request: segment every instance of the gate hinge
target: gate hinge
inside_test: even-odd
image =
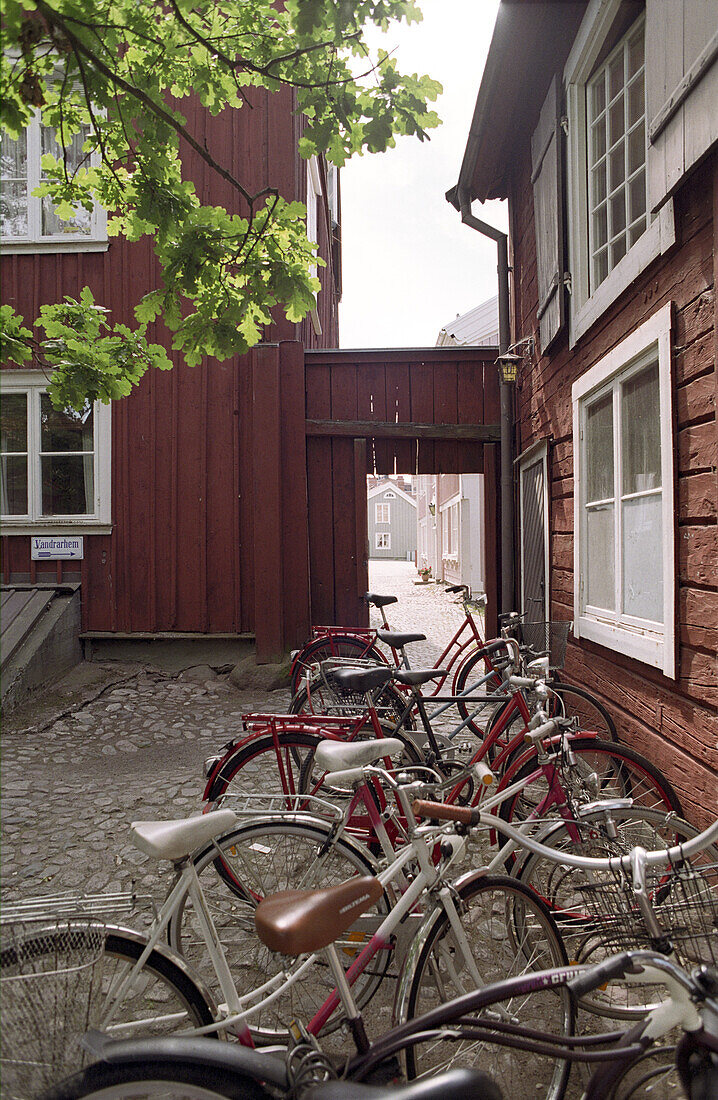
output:
[[[563,276],[563,282],[565,287],[569,294],[573,293],[572,292],[572,277],[570,272],[565,272]]]
[[[566,135],[567,137],[569,133],[569,119],[567,115],[560,116],[560,123],[561,127]]]

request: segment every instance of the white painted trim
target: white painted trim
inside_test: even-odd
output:
[[[525,571],[524,566],[523,497],[524,485],[524,474],[532,466],[541,463],[543,471],[544,543],[544,599],[546,620],[550,619],[550,519],[549,514],[550,500],[548,478],[548,439],[543,439],[530,447],[519,459],[519,512],[520,534],[520,585],[521,611],[526,612],[524,588]]]
[[[672,303],[668,303],[637,328],[575,382],[572,387],[574,465],[574,631],[575,637],[585,637],[661,669],[668,678],[676,679],[676,654],[673,429],[671,352]],[[604,385],[613,384],[618,374],[625,378],[635,369],[641,369],[646,357],[654,348],[658,355],[660,409],[663,583],[663,626],[652,630],[652,624],[623,615],[621,623],[614,621],[603,611],[584,606],[581,588],[581,563],[584,552],[585,526],[582,521],[583,470],[586,464],[585,440],[581,438],[582,403],[586,397],[598,392]],[[617,520],[615,539],[619,540],[619,524]],[[614,447],[619,445],[614,432]],[[615,559],[618,570],[618,554]]]
[[[27,179],[28,201],[28,233],[26,237],[0,237],[0,254],[43,253],[54,254],[65,253],[106,251],[109,246],[107,234],[107,211],[99,204],[95,204],[91,218],[90,234],[66,234],[50,236],[41,234],[41,218],[42,200],[31,195],[40,182],[41,164],[40,111],[36,111],[26,130],[27,136],[27,158],[28,174]],[[89,163],[95,166],[100,163],[99,154],[93,153]]]
[[[72,529],[79,533],[80,529],[91,528],[94,533],[100,533],[99,528],[106,532],[112,530],[111,485],[111,432],[112,412],[111,405],[95,401],[93,414],[94,444],[94,460],[93,469],[95,500],[95,508],[92,514],[73,516],[49,516],[40,514],[40,497],[39,468],[36,461],[40,448],[38,416],[34,415],[40,392],[46,392],[50,380],[43,372],[36,370],[5,370],[0,373],[0,388],[3,393],[27,393],[31,395],[28,405],[28,447],[29,461],[28,494],[29,513],[24,516],[2,516],[2,528],[12,534],[23,534],[56,529]]]
[[[567,149],[568,249],[571,290],[568,314],[569,348],[573,346],[650,263],[675,243],[675,225],[672,199],[667,202],[642,235],[594,292],[590,294],[590,273],[586,136],[585,86],[622,0],[591,0],[564,68],[569,126]]]

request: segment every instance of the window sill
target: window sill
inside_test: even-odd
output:
[[[675,224],[672,200],[669,200],[662,208],[650,227],[624,257],[592,295],[580,306],[572,300],[569,345],[571,349],[618,297],[639,275],[650,263],[675,243]]]
[[[113,524],[105,521],[82,520],[68,521],[49,521],[45,520],[31,521],[24,520],[19,522],[3,519],[0,533],[4,536],[20,536],[25,535],[36,536],[41,535],[50,536],[71,533],[79,535],[96,535],[111,534],[113,530]]]
[[[577,618],[574,628],[574,636],[592,641],[656,668],[672,679],[676,679],[672,654],[668,652],[664,636],[642,632],[632,631],[623,626],[593,619],[584,615]]]
[[[53,254],[91,252],[106,252],[109,248],[109,240],[105,239],[99,240],[81,240],[75,239],[71,241],[20,241],[11,243],[4,241],[0,243],[0,255],[27,254]]]

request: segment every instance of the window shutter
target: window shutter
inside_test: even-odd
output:
[[[647,156],[647,185],[649,210],[656,211],[677,187],[687,173],[718,139],[718,0],[671,0],[670,5],[663,0],[646,0],[646,115],[648,127]]]
[[[556,73],[542,108],[538,125],[532,137],[531,145],[538,284],[538,304],[537,317],[539,322],[541,350],[545,352],[563,326],[565,317],[564,302],[564,271],[563,262],[564,250],[562,172],[562,130],[560,116],[561,88],[559,75]]]

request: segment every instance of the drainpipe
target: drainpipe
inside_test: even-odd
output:
[[[502,565],[501,588],[501,612],[515,611],[514,584],[513,434],[512,385],[500,381],[500,491],[501,513],[501,557]],[[499,355],[505,354],[510,343],[509,314],[508,239],[506,234],[475,217],[471,212],[471,202],[468,189],[459,183],[457,196],[462,222],[496,242],[497,246],[498,295],[499,317]]]

